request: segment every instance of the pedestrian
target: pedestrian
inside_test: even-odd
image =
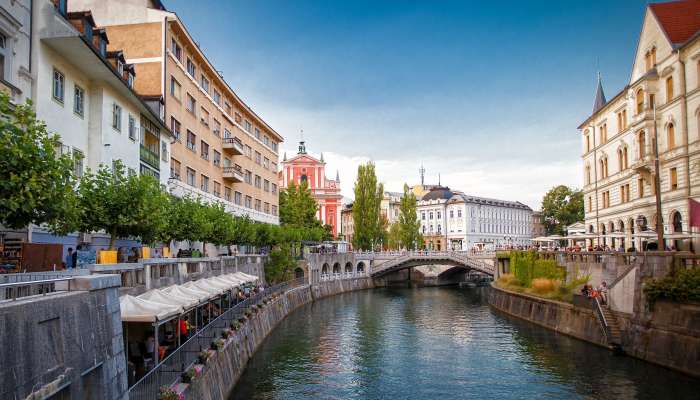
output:
[[[67,255],[65,261],[66,269],[71,269],[74,267],[73,260],[73,250],[70,246],[67,251]]]
[[[604,280],[599,287],[598,292],[601,298],[603,304],[607,304],[607,297],[608,289],[607,284]]]

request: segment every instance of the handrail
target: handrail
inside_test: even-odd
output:
[[[2,289],[10,289],[11,293],[11,298],[5,298],[0,300],[9,300],[16,301],[17,298],[30,297],[34,295],[40,295],[44,296],[49,293],[56,293],[55,286],[47,288],[49,290],[41,290],[41,292],[37,294],[28,294],[24,296],[18,296],[19,290],[11,290],[15,288],[37,286],[54,285],[60,282],[68,282],[66,290],[60,290],[70,292],[71,290],[71,286],[70,282],[76,277],[74,276],[64,278],[56,278],[50,279],[19,282],[4,283],[0,284],[0,290],[3,290],[3,296],[7,293]]]

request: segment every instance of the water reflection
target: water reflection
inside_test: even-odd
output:
[[[438,288],[385,289],[342,294],[302,307],[285,319],[260,347],[234,391],[232,399],[324,399],[485,398],[606,398],[629,399],[698,398],[699,381],[631,358],[614,356],[608,351],[492,311],[485,303],[486,289],[465,290]]]

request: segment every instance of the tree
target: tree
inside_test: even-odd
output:
[[[269,283],[275,283],[285,281],[291,277],[291,272],[296,265],[296,261],[292,256],[290,245],[289,243],[284,243],[271,251],[270,256],[270,260],[265,264],[264,268],[266,281]]]
[[[204,226],[202,220],[204,216],[201,210],[201,205],[200,200],[187,196],[181,198],[173,196],[170,199],[167,228],[162,234],[161,239],[165,242],[170,243],[174,241],[183,241],[187,240],[192,241],[199,240],[204,234],[203,230]]]
[[[389,229],[387,243],[387,247],[392,250],[397,250],[402,247],[401,234],[401,228],[398,222],[391,225]]]
[[[377,183],[374,164],[370,162],[365,165],[359,165],[357,178],[354,189],[355,199],[353,206],[353,216],[354,230],[353,245],[356,249],[367,250],[372,249],[382,236],[383,229],[381,225],[380,212],[380,207],[383,196],[383,185]]]
[[[81,232],[93,232],[103,230],[110,235],[109,249],[114,249],[115,239],[122,237],[138,236],[147,242],[158,236],[162,236],[161,232],[168,225],[165,217],[167,210],[167,200],[156,178],[146,175],[127,174],[123,165],[120,161],[116,161],[111,169],[106,166],[101,166],[97,173],[88,172],[81,178],[78,188],[78,209],[80,210],[77,227]]]
[[[75,205],[73,166],[73,159],[67,154],[61,155],[56,151],[60,146],[59,136],[47,133],[45,124],[37,119],[30,103],[22,105],[13,105],[6,94],[0,92],[0,113],[4,118],[0,118],[0,224],[13,229],[21,229],[31,224],[41,224],[48,223],[54,233],[65,234],[73,229]]]
[[[543,198],[542,205],[542,214],[546,231],[548,235],[553,234],[564,235],[566,226],[567,226],[584,219],[584,207],[583,194],[581,190],[572,189],[564,185],[559,185],[547,192]]]
[[[419,229],[420,225],[417,214],[417,203],[415,195],[411,190],[410,192],[408,185],[404,184],[404,194],[400,202],[400,211],[398,224],[400,227],[400,246],[407,249],[415,249],[422,240]]]
[[[280,210],[280,223],[286,225],[293,225],[303,227],[313,227],[317,221],[316,216],[318,206],[312,195],[307,182],[303,181],[298,187],[294,182],[290,183],[287,189],[280,192],[279,200]]]

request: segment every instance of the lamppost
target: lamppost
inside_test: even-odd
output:
[[[654,171],[655,177],[654,181],[655,191],[656,213],[657,246],[657,250],[661,251],[665,250],[665,245],[663,235],[663,220],[661,207],[660,186],[660,167],[658,145],[657,125],[656,116],[656,108],[655,101],[652,105],[653,109],[653,134],[652,138],[653,142],[654,158]]]

